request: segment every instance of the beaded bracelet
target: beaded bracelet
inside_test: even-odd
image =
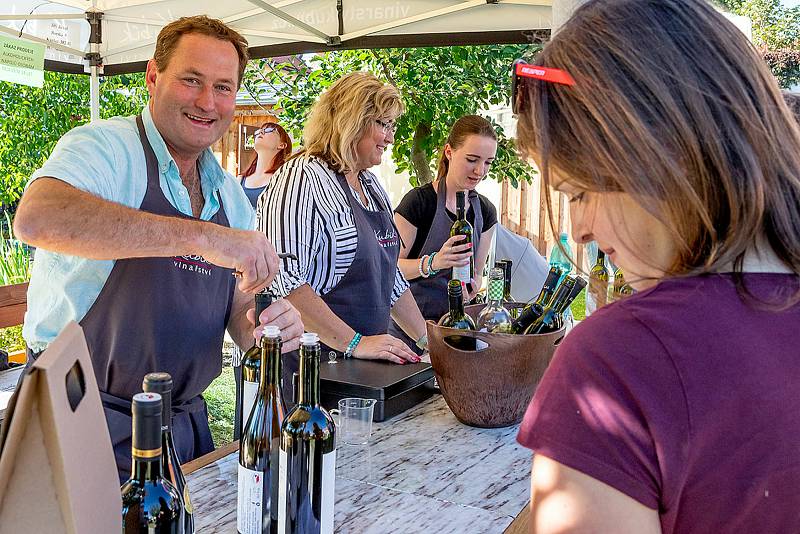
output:
[[[418,269],[419,273],[422,278],[428,278],[430,275],[430,273],[426,274],[423,269],[423,264],[424,266],[425,261],[428,256],[422,256],[419,261],[418,265]]]
[[[434,258],[437,252],[433,252],[429,257],[428,264],[428,276],[432,276],[438,274],[439,270],[435,270],[432,266]]]
[[[347,348],[344,352],[344,359],[348,359],[352,358],[353,353],[363,336],[359,333],[355,333]]]

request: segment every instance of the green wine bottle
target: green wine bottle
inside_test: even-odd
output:
[[[563,280],[551,302],[547,305],[543,312],[535,321],[530,324],[524,332],[526,335],[533,334],[538,334],[558,329],[559,320],[569,303],[569,297],[576,284],[576,279],[568,276]]]
[[[243,354],[240,366],[242,394],[239,400],[241,404],[239,407],[241,419],[239,434],[243,433],[245,424],[249,416],[256,398],[259,386],[261,354],[260,342],[256,340],[251,348]],[[255,294],[255,326],[258,326],[261,313],[273,303],[274,297],[268,290]]]
[[[512,324],[511,333],[518,334],[522,334],[535,320],[541,316],[552,297],[555,291],[562,274],[561,268],[556,265],[552,265],[545,280],[544,284],[538,296],[534,302],[528,305],[520,312],[519,316]]]
[[[449,281],[448,286],[449,312],[439,320],[438,325],[450,328],[465,330],[476,330],[475,323],[471,317],[465,313],[464,308],[462,283],[454,279]]]
[[[468,243],[473,243],[473,226],[467,221],[466,214],[466,195],[465,191],[456,191],[456,201],[457,219],[453,224],[450,231],[450,236],[463,235],[464,239],[458,242],[458,246]],[[451,278],[459,281],[465,284],[469,284],[475,275],[474,260],[474,250],[472,255],[469,259],[469,265],[453,267]]]

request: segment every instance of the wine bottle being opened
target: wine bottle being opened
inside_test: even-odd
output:
[[[467,221],[466,214],[466,191],[456,191],[456,204],[457,216],[456,220],[451,227],[450,238],[459,235],[465,236],[463,240],[456,243],[460,245],[468,243],[473,243],[473,226]],[[469,259],[468,265],[452,267],[451,279],[458,280],[465,284],[469,284],[474,277],[474,249],[473,254]]]
[[[171,394],[173,386],[173,381],[169,373],[158,372],[145,375],[142,386],[145,393],[158,393],[162,398],[162,468],[163,476],[173,484],[181,497],[184,513],[184,534],[194,534],[194,518],[189,489],[181,468],[181,463],[176,450],[172,430],[172,408]]]
[[[244,430],[244,426],[249,416],[253,406],[259,386],[259,373],[261,358],[261,350],[260,343],[257,339],[251,348],[244,353],[240,366],[242,393],[240,400],[241,404],[240,408],[241,422],[240,435]],[[266,290],[255,295],[255,323],[258,327],[260,314],[273,303],[274,297],[270,292]]]
[[[285,417],[285,408],[281,386],[281,357],[282,343],[278,327],[266,326],[261,341],[261,363],[259,371],[259,385],[252,411],[246,422],[240,441],[238,474],[237,529],[238,534],[276,534],[278,530],[277,505],[279,444],[281,425]]]
[[[122,508],[122,534],[159,533],[157,534],[182,534],[184,530],[184,519],[180,496],[177,489],[162,475],[162,400],[160,395],[155,393],[138,393],[132,398],[132,476],[121,486]]]
[[[280,446],[278,501],[278,534],[331,534],[333,530],[335,468],[336,458],[334,421],[326,410],[320,406],[320,384],[319,369],[320,347],[318,334],[306,333],[301,336],[300,346],[298,403],[287,415],[282,426]]]

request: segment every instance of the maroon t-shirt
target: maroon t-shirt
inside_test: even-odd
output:
[[[744,302],[737,293],[731,274],[664,281],[648,290],[603,308],[581,323],[563,340],[529,407],[517,438],[522,445],[616,488],[646,506],[658,510],[664,533],[753,532],[800,533],[800,304],[781,312],[766,309]],[[764,299],[789,295],[798,288],[796,277],[787,274],[746,274],[747,288]]]

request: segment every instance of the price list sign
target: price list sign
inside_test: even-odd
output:
[[[44,79],[44,63],[45,45],[0,35],[0,80],[42,88]]]

